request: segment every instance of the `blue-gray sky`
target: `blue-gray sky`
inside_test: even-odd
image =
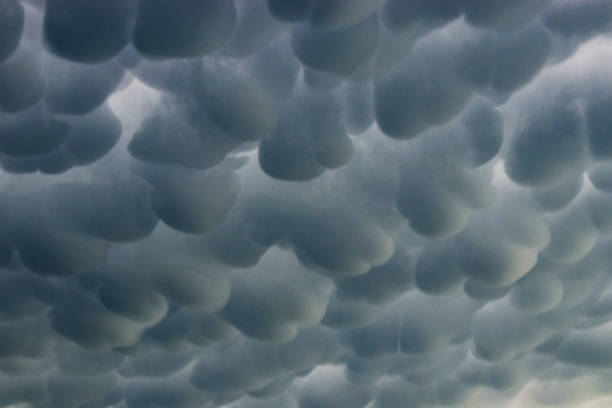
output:
[[[368,408],[557,407],[604,408],[612,402],[612,1],[601,0],[0,0],[0,408]]]

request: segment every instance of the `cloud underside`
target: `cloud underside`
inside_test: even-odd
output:
[[[0,407],[54,408],[369,408],[609,406],[612,364],[612,3],[608,0],[103,0],[5,0],[0,3]]]

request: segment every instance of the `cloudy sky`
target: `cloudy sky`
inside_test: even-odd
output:
[[[612,401],[612,0],[0,0],[0,408],[353,408],[608,408]]]

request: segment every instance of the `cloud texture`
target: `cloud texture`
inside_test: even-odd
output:
[[[55,408],[372,408],[496,406],[608,406],[612,366],[612,2],[602,0],[2,0],[0,10],[0,407]]]

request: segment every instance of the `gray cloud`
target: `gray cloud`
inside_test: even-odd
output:
[[[288,408],[351,407],[361,408],[559,405],[591,407],[608,394],[612,372],[610,255],[612,226],[612,149],[608,112],[612,106],[612,8],[607,0],[448,0],[207,0],[6,0],[0,4],[0,407],[137,408]]]

